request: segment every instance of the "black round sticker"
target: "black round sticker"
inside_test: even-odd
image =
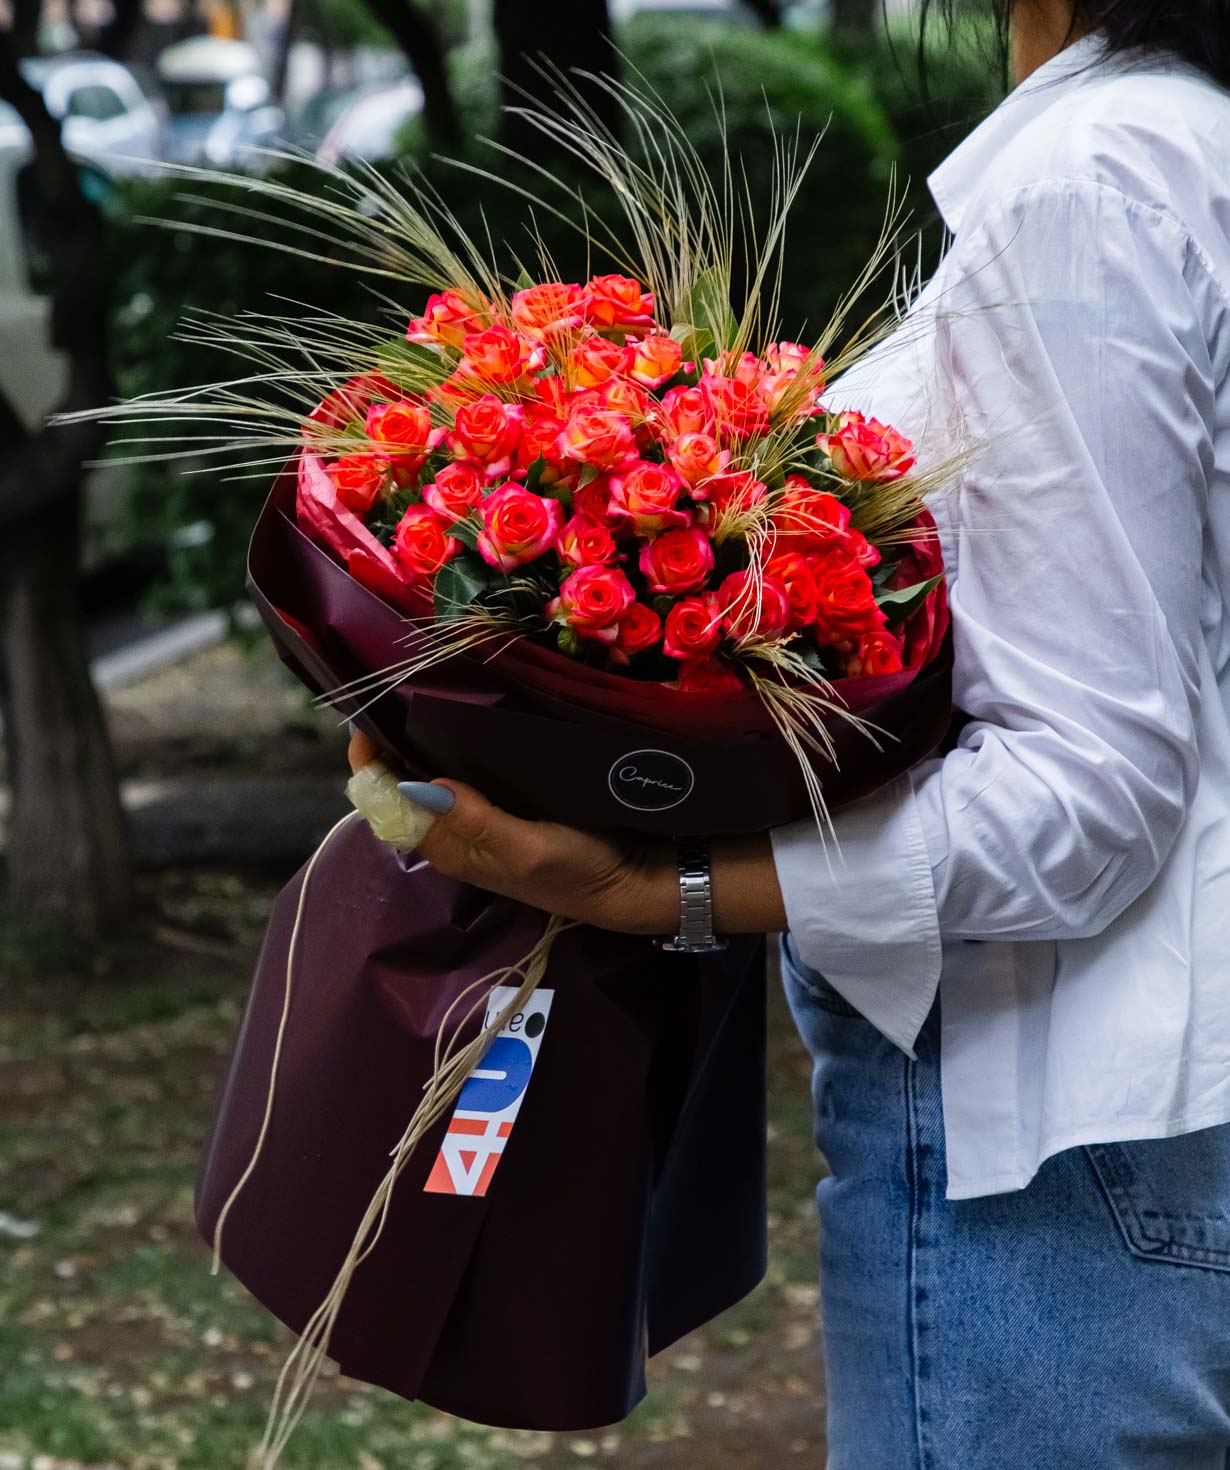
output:
[[[669,752],[657,749],[642,749],[632,751],[616,760],[610,768],[608,780],[612,794],[624,806],[637,811],[663,811],[679,805],[690,795],[694,785],[694,775],[690,766],[681,758]]]

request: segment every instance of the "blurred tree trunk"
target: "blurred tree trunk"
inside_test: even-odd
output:
[[[430,13],[407,0],[365,0],[372,15],[388,29],[405,55],[423,90],[423,120],[431,143],[437,148],[453,150],[461,144],[464,134],[448,81],[445,49],[436,22]]]
[[[300,6],[299,0],[287,0],[286,16],[277,38],[270,86],[273,99],[281,106],[285,103],[289,66],[290,53],[298,25]]]
[[[598,85],[571,74],[576,70],[618,77],[620,60],[612,45],[607,0],[494,0],[494,27],[499,49],[502,101],[505,107],[525,107],[529,97],[541,97],[552,87],[540,69],[558,70],[577,88],[603,124],[618,135],[621,131],[621,111],[616,101]],[[549,150],[546,138],[523,118],[505,111],[501,121],[501,141],[519,153],[540,157]]]
[[[11,405],[0,404],[0,678],[11,801],[7,847],[8,903],[25,916],[56,919],[90,937],[124,915],[131,903],[131,873],[125,828],[105,722],[91,682],[78,615],[77,592],[83,461],[97,455],[106,439],[103,426],[93,423],[57,428],[25,429]],[[13,48],[0,36],[0,97],[16,109],[32,136],[35,185],[31,228],[52,269],[50,344],[67,359],[67,385],[61,411],[98,407],[114,395],[107,354],[108,296],[103,268],[103,223],[81,191],[76,168],[63,149],[58,125],[20,74]]]
[[[779,0],[745,0],[746,5],[756,16],[764,29],[780,29],[782,25],[782,15]]]
[[[142,0],[114,0],[111,19],[100,29],[95,42],[96,49],[117,60],[123,60],[129,57],[143,18]]]
[[[881,0],[832,0],[832,29],[843,41],[858,42],[874,34],[881,11]]]

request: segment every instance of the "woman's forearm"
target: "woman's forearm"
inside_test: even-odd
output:
[[[712,844],[711,853],[715,933],[781,933],[788,925],[770,840],[767,834],[749,837],[721,839]]]

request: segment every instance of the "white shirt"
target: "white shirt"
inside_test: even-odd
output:
[[[1077,1144],[1173,1135],[1230,1120],[1230,95],[1175,58],[1124,61],[1087,38],[1034,72],[928,181],[955,242],[899,333],[843,380],[844,406],[861,406],[920,438],[922,463],[952,454],[955,410],[976,448],[955,489],[931,498],[948,567],[955,644],[954,703],[973,717],[950,754],[934,757],[834,820],[840,853],[831,865],[812,821],[775,831],[774,850],[792,933],[802,957],[907,1054],[939,990],[949,1198],[1023,1188],[1047,1156]]]

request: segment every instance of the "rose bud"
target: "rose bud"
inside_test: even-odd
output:
[[[357,454],[340,457],[326,470],[335,488],[339,500],[345,508],[361,516],[368,512],[383,488],[388,470],[387,462],[373,455]]]
[[[642,546],[638,563],[652,593],[682,594],[700,590],[714,566],[714,552],[708,537],[698,526],[685,529],[668,530]]]
[[[788,538],[791,549],[805,550],[834,548],[844,544],[851,517],[851,511],[834,495],[814,489],[802,476],[787,476],[785,489],[773,512],[773,525],[781,536]]]
[[[631,360],[627,370],[635,382],[648,389],[657,389],[678,372],[682,364],[682,350],[680,344],[667,335],[651,334],[631,344]]]
[[[613,666],[625,668],[633,656],[654,647],[662,636],[662,621],[653,609],[640,602],[632,602],[618,623],[616,640],[611,649],[610,661]]]
[[[459,350],[467,334],[480,331],[487,325],[489,318],[486,303],[482,309],[473,308],[458,292],[447,291],[430,296],[422,316],[410,320],[406,338],[412,342],[428,345],[442,345]]]
[[[715,374],[706,374],[702,379],[700,386],[708,401],[713,419],[715,436],[720,440],[743,439],[767,433],[770,427],[768,409],[758,394],[754,385],[736,377],[726,377]]]
[[[477,333],[468,334],[463,341],[463,355],[457,375],[474,379],[483,385],[502,386],[518,383],[543,366],[546,352],[541,344],[527,342],[504,326],[496,325]]]
[[[882,628],[887,623],[887,616],[875,603],[874,591],[868,573],[853,560],[839,550],[812,556],[810,562],[818,593],[818,610],[815,631],[818,643],[834,643]]]
[[[559,501],[538,496],[515,484],[507,484],[492,492],[482,504],[483,528],[477,539],[477,549],[487,562],[505,573],[534,560],[552,546],[564,521]]]
[[[902,640],[886,630],[861,634],[854,651],[846,656],[844,671],[847,676],[872,676],[895,673],[902,669]]]
[[[584,311],[587,320],[600,329],[626,329],[651,326],[654,303],[653,293],[644,291],[639,281],[617,274],[592,277],[584,289]]]
[[[816,621],[818,610],[818,592],[812,568],[806,556],[801,551],[790,551],[776,555],[765,563],[765,574],[778,578],[785,588],[789,606],[788,629],[806,628]]]
[[[674,687],[684,693],[741,693],[744,686],[732,666],[724,660],[712,657],[691,660],[681,665]]]
[[[730,458],[730,451],[719,449],[715,439],[709,434],[702,431],[690,431],[682,434],[667,447],[667,455],[672,465],[697,500],[707,496],[706,482],[724,470]]]
[[[628,470],[611,478],[610,516],[627,524],[640,536],[653,535],[670,528],[689,525],[691,517],[690,512],[678,508],[678,501],[683,488],[680,478],[671,467],[650,461],[639,461]]]
[[[579,636],[615,644],[618,637],[618,623],[635,600],[635,593],[626,575],[619,569],[595,565],[581,566],[561,583],[559,596],[548,604],[546,611],[550,620],[564,623]]]
[[[764,571],[756,578],[748,571],[739,571],[728,576],[721,585],[718,595],[724,611],[723,624],[725,631],[733,638],[741,642],[752,641],[763,642],[782,637],[789,623],[790,605],[785,585],[779,578]]]
[[[571,379],[575,386],[583,389],[599,387],[613,376],[622,372],[627,366],[630,356],[628,349],[621,345],[600,336],[595,335],[587,338],[576,345],[569,356],[569,371]]]
[[[618,551],[610,529],[599,520],[583,514],[575,514],[563,525],[556,542],[556,549],[562,560],[575,567],[608,563],[616,558]]]
[[[514,294],[511,305],[511,315],[518,328],[529,336],[544,340],[578,331],[583,325],[583,294],[580,285],[548,282],[530,287]]]
[[[663,652],[669,656],[682,660],[707,657],[717,649],[722,637],[722,608],[718,597],[711,592],[700,595],[683,598],[670,609],[665,620]]]
[[[913,466],[915,462],[914,445],[896,430],[858,412],[846,412],[838,416],[836,429],[830,433],[817,435],[816,443],[829,457],[836,473],[852,481],[881,483],[902,478]]]
[[[435,574],[442,565],[461,550],[462,542],[447,534],[445,522],[427,506],[420,505],[409,507],[395,529],[392,550],[402,569],[413,578],[426,578]]]
[[[559,451],[562,456],[603,469],[617,469],[629,464],[638,457],[635,437],[627,418],[621,413],[583,401],[573,408],[559,439]]]
[[[520,440],[522,431],[522,413],[519,407],[505,404],[493,394],[487,394],[457,409],[452,430],[446,438],[454,459],[475,461],[483,466],[488,480],[495,480],[509,473],[513,454]]]
[[[446,522],[451,523],[465,518],[482,501],[485,490],[485,477],[482,467],[467,461],[455,461],[441,467],[433,482],[423,487],[422,495],[424,503]]]
[[[692,432],[712,433],[714,425],[713,413],[708,399],[699,387],[677,387],[668,391],[661,400],[662,417],[677,436]]]

